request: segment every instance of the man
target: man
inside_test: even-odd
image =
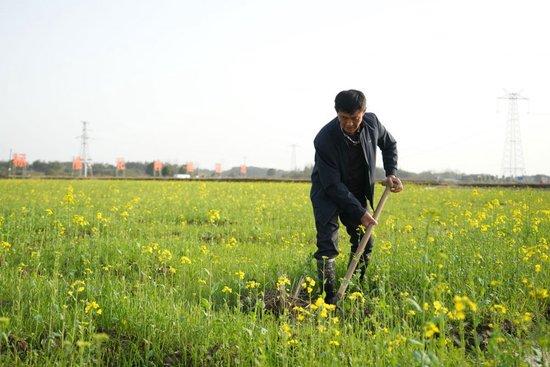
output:
[[[376,145],[381,149],[386,177],[386,184],[390,186],[392,192],[400,192],[403,188],[401,181],[395,176],[397,168],[397,156],[396,141],[380,122],[374,113],[366,113],[366,98],[362,92],[355,90],[339,92],[335,99],[335,106],[337,117],[324,126],[314,139],[315,155],[315,163],[311,177],[312,184],[310,193],[315,219],[317,234],[317,250],[314,256],[317,260],[317,268],[319,280],[324,285],[325,303],[336,303],[336,290],[335,257],[339,254],[338,243],[338,217],[350,236],[351,248],[350,261],[357,248],[361,238],[360,225],[366,226],[377,224],[366,206],[367,199],[373,209],[374,178],[376,159]],[[358,265],[363,279],[373,245],[372,236]]]

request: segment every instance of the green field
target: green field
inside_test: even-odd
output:
[[[284,309],[279,316],[265,307],[277,287],[291,290],[303,274],[316,280],[314,224],[307,183],[273,183],[4,180],[0,182],[0,365],[136,365],[311,366],[364,365],[429,366],[540,366],[548,365],[550,340],[549,273],[550,191],[535,189],[486,189],[407,186],[402,194],[391,194],[375,232],[376,242],[366,281],[361,284],[356,277],[336,311],[318,301],[319,284],[307,280],[301,287],[311,306]],[[342,227],[338,265],[339,276],[344,276],[349,248],[348,238]]]

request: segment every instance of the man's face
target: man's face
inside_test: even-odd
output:
[[[365,114],[365,110],[357,110],[352,114],[341,111],[337,112],[337,113],[341,128],[347,133],[350,134],[356,133],[359,128],[364,114]]]

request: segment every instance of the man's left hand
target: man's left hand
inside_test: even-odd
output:
[[[390,191],[396,193],[401,192],[403,189],[403,185],[400,179],[394,175],[390,175],[386,177],[386,186],[390,186]]]

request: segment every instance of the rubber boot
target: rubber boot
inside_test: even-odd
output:
[[[361,273],[359,279],[362,283],[365,277],[367,267],[369,262],[369,258],[368,254],[363,253],[359,261],[355,270],[355,271]],[[355,252],[350,252],[350,254],[348,264],[348,269],[350,265],[355,254]]]
[[[325,294],[325,303],[331,304],[335,304],[337,300],[336,293],[336,281],[335,260],[334,258],[317,260],[317,272],[319,281],[323,286]]]

